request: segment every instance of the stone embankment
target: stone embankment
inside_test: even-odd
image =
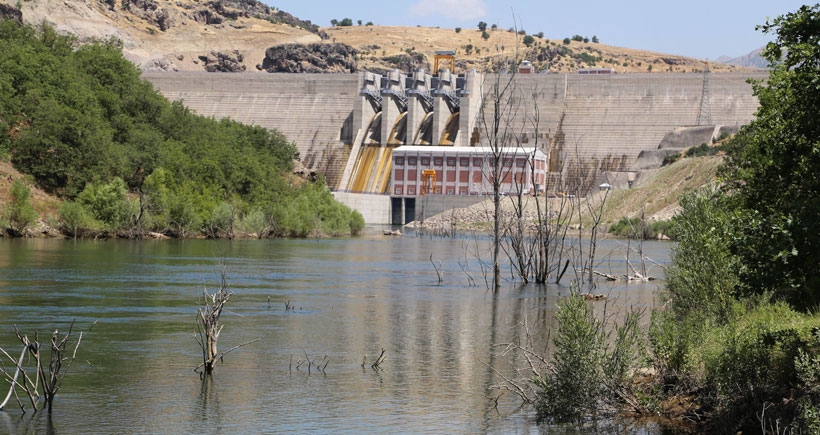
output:
[[[493,204],[491,198],[468,207],[453,209],[421,220],[408,223],[406,227],[428,231],[448,233],[457,232],[490,231],[493,218]],[[525,231],[534,231],[539,218],[538,208],[541,208],[541,220],[554,220],[563,206],[564,213],[568,213],[572,205],[565,198],[562,202],[561,198],[538,198],[527,196],[523,197],[520,208],[515,197],[503,196],[501,204],[500,222],[516,222],[519,213],[526,225]],[[546,201],[550,201],[548,212]]]

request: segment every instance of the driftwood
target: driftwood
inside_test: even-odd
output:
[[[618,281],[619,277],[615,275],[609,274],[604,273],[596,271],[593,271],[593,274],[599,276],[603,277],[608,281]]]
[[[379,369],[381,364],[386,360],[386,352],[384,348],[382,348],[379,357],[371,364],[371,368],[375,369]],[[365,354],[363,358],[362,365],[363,369],[367,361],[367,354]]]

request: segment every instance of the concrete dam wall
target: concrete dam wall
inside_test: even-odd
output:
[[[444,71],[435,77],[420,71],[411,75],[396,71],[384,77],[365,72],[357,74],[179,73],[158,72],[142,73],[169,100],[180,100],[198,114],[222,118],[279,130],[298,147],[303,165],[313,171],[324,174],[330,188],[350,194],[367,193],[363,201],[374,205],[364,218],[372,223],[397,223],[384,216],[402,215],[391,209],[386,190],[356,192],[355,186],[385,185],[385,180],[367,183],[356,179],[359,167],[378,167],[382,178],[390,169],[393,148],[404,145],[457,146],[486,145],[486,124],[480,120],[492,119],[492,104],[480,106],[490,98],[494,84],[505,82],[510,76],[474,73],[456,76]],[[594,177],[606,173],[632,173],[656,165],[664,153],[674,152],[676,147],[699,145],[691,142],[715,136],[721,131],[733,131],[751,121],[759,104],[747,79],[766,80],[768,71],[712,74],[676,73],[591,75],[569,74],[522,74],[515,77],[512,115],[507,115],[507,127],[518,146],[539,148],[549,156],[551,178]],[[381,122],[374,128],[371,119]]]

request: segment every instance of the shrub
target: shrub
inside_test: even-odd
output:
[[[483,31],[481,35],[481,36],[484,40],[488,40],[490,36],[486,31]]]
[[[554,342],[555,350],[553,358],[554,372],[536,382],[541,388],[536,406],[538,420],[549,420],[559,422],[575,421],[597,406],[598,398],[601,394],[602,364],[602,349],[604,342],[600,329],[600,322],[594,318],[591,308],[580,295],[574,294],[563,300],[556,314],[556,321],[558,325]]]
[[[522,41],[526,47],[530,47],[535,42],[534,37],[530,35],[525,35]]]
[[[456,27],[455,30],[456,33],[460,33],[462,29],[461,27]]]
[[[682,157],[681,153],[672,153],[674,154],[669,154],[665,156],[662,162],[662,166],[665,166],[673,163],[677,161]]]
[[[623,391],[629,374],[640,362],[639,350],[643,344],[639,327],[640,312],[629,311],[621,324],[610,324],[607,319],[601,320],[595,316],[592,307],[574,289],[572,294],[563,300],[556,313],[557,328],[555,335],[552,362],[553,370],[533,381],[538,390],[535,406],[538,419],[556,422],[578,422],[590,415],[598,414],[601,409],[618,401],[616,391]]]
[[[103,223],[110,229],[115,230],[124,226],[127,222],[129,215],[130,208],[126,198],[127,188],[125,183],[121,178],[117,177],[108,183],[90,182],[85,188],[77,197],[78,201],[98,220]]]
[[[76,239],[82,237],[87,230],[92,230],[98,228],[99,224],[87,210],[83,205],[75,201],[66,201],[60,204],[59,213],[59,219],[61,231],[65,234]]]
[[[568,38],[569,37],[563,39],[563,44],[568,45],[570,44],[571,40],[572,39]]]
[[[482,21],[481,20],[478,24],[478,30],[482,32],[485,32],[487,28],[487,23]]]
[[[34,223],[37,218],[37,215],[30,201],[30,189],[26,183],[20,179],[16,179],[12,185],[10,192],[10,203],[8,206],[7,216],[9,228],[18,234],[22,234],[25,229]]]
[[[580,35],[576,34],[574,35],[573,35],[571,39],[574,41],[581,42],[584,40],[584,37]]]
[[[706,143],[702,143],[701,145],[689,148],[684,154],[685,157],[694,157],[709,156],[714,155],[720,150],[720,146],[711,146]]]

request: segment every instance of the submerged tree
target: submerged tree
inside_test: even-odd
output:
[[[216,364],[220,361],[229,353],[248,344],[261,340],[260,338],[243,343],[223,352],[218,351],[218,340],[224,325],[220,321],[225,305],[233,294],[228,289],[226,268],[224,263],[221,267],[221,280],[219,288],[211,294],[205,287],[203,291],[203,304],[197,307],[197,314],[196,318],[197,330],[195,337],[202,351],[202,363],[193,370],[203,375],[213,373]]]
[[[14,360],[6,351],[0,348],[0,352],[14,364],[13,375],[0,366],[0,371],[10,382],[10,388],[4,399],[0,404],[0,411],[5,407],[14,395],[20,408],[25,412],[25,406],[18,395],[17,388],[22,389],[35,412],[39,409],[39,403],[41,398],[50,415],[52,411],[54,399],[62,384],[63,380],[76,356],[83,334],[79,334],[76,342],[70,345],[69,340],[73,332],[73,321],[67,333],[61,337],[59,331],[55,329],[50,338],[50,353],[46,367],[42,351],[44,348],[40,342],[39,335],[36,330],[33,339],[22,333],[15,327],[15,332],[23,347],[22,351],[18,360]],[[27,367],[24,363],[26,354],[29,356],[29,361],[33,361],[33,367]],[[33,379],[27,374],[27,369],[33,369]]]
[[[193,370],[197,371],[202,369],[204,373],[209,374],[213,372],[216,363],[223,357],[225,353],[219,355],[218,348],[218,339],[224,325],[220,324],[220,318],[225,305],[233,293],[227,290],[226,270],[223,264],[221,272],[221,281],[220,286],[214,293],[209,293],[207,288],[203,289],[203,304],[197,308],[197,332],[195,336],[200,346],[202,353],[203,362]]]

